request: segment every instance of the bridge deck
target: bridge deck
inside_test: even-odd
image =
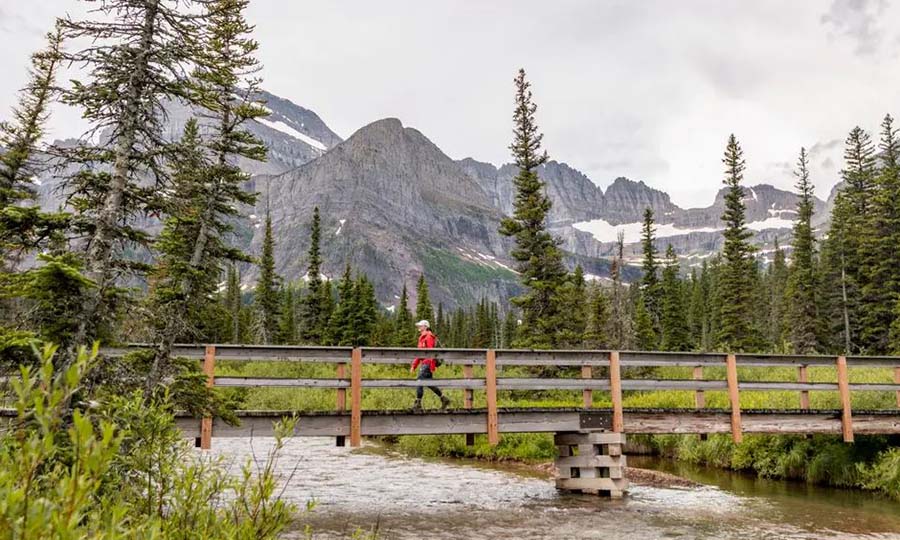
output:
[[[487,433],[486,409],[461,409],[457,410],[413,412],[401,410],[383,411],[363,411],[361,417],[361,436]],[[626,409],[624,413],[624,433],[640,434],[732,433],[731,410],[709,409]],[[214,437],[272,436],[272,423],[282,417],[296,415],[298,419],[296,436],[350,436],[351,414],[346,412],[242,411],[238,414],[242,425],[230,426],[216,418],[212,431]],[[610,429],[613,411],[609,409],[551,408],[506,409],[500,408],[498,432],[563,432],[590,429]],[[798,434],[842,434],[841,410],[750,410],[742,410],[743,433]],[[858,410],[853,413],[854,432],[858,434],[900,434],[900,411],[870,411]],[[192,418],[179,418],[178,423],[188,437],[197,437],[200,433],[200,420]]]

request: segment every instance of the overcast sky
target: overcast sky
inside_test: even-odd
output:
[[[884,113],[900,114],[900,6],[885,0],[668,1],[532,0],[341,0],[319,1],[252,0],[247,17],[255,24],[266,89],[313,110],[343,138],[376,119],[393,116],[424,133],[453,158],[470,157],[499,164],[508,161],[514,76],[520,66],[527,70],[539,108],[538,119],[549,155],[582,171],[604,188],[617,176],[627,176],[666,191],[682,206],[706,206],[721,185],[721,157],[728,134],[734,132],[742,143],[748,165],[747,182],[792,187],[791,170],[801,145],[811,149],[814,178],[819,196],[825,196],[838,178],[843,138],[855,124],[875,132]],[[83,3],[75,0],[0,0],[0,73],[0,118],[6,118],[24,79],[29,54],[39,47],[56,14],[83,12]],[[61,111],[52,120],[52,137],[78,134],[75,113]]]

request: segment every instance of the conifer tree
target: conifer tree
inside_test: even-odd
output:
[[[434,331],[443,344],[444,342],[442,336],[448,335],[448,322],[444,312],[443,304],[439,302],[435,319],[434,327]]]
[[[163,162],[174,144],[163,136],[164,102],[182,99],[198,101],[190,89],[190,72],[203,45],[197,42],[205,17],[192,8],[203,6],[199,1],[172,2],[161,0],[104,0],[93,10],[101,20],[75,20],[69,17],[57,20],[64,38],[85,45],[79,50],[61,53],[64,60],[82,67],[87,80],[74,80],[61,96],[65,103],[79,108],[94,133],[105,132],[97,144],[89,137],[72,149],[57,149],[78,172],[68,181],[69,200],[77,215],[78,234],[87,238],[83,245],[87,277],[98,285],[80,307],[80,324],[73,343],[85,344],[96,336],[98,328],[115,316],[115,305],[125,293],[114,288],[121,268],[140,273],[147,269],[128,258],[129,247],[148,244],[148,235],[134,227],[133,216],[160,213],[166,203],[158,188],[169,184],[170,174]],[[154,179],[155,186],[142,180]]]
[[[726,168],[725,184],[727,189],[725,196],[725,211],[721,219],[725,222],[722,277],[717,291],[720,298],[721,321],[718,336],[718,343],[722,348],[737,351],[748,350],[756,342],[751,322],[753,310],[753,274],[755,266],[752,257],[753,249],[749,242],[752,233],[746,228],[744,193],[741,183],[745,166],[742,149],[733,133],[729,137],[723,161]]]
[[[801,148],[796,171],[798,196],[797,209],[797,219],[793,228],[793,248],[787,287],[785,292],[786,304],[784,325],[789,342],[795,354],[808,354],[820,352],[819,343],[819,323],[818,275],[815,263],[816,241],[812,227],[814,193],[809,175],[808,158],[805,148]]]
[[[863,278],[861,286],[861,301],[865,307],[860,312],[861,343],[869,353],[882,354],[889,352],[890,329],[894,318],[894,307],[900,299],[900,141],[891,116],[887,114],[883,121],[878,156],[878,172],[874,176],[867,218],[864,224],[865,232],[860,239],[860,273]]]
[[[278,331],[278,342],[282,344],[295,344],[297,340],[296,311],[294,288],[288,284],[281,290],[281,303],[279,312]]]
[[[610,343],[608,332],[610,325],[610,302],[602,287],[594,281],[587,289],[587,320],[584,335],[584,344],[587,348],[594,349],[604,349],[610,347]]]
[[[305,342],[315,344],[321,343],[327,324],[324,313],[321,272],[322,259],[320,249],[320,218],[319,207],[314,207],[313,218],[310,233],[310,245],[307,256],[308,262],[306,275],[307,281],[307,291],[302,301],[302,337]]]
[[[702,264],[700,273],[692,272],[690,283],[690,293],[688,318],[692,344],[694,348],[704,352],[712,348],[710,337],[710,316],[709,312],[711,295],[710,290],[708,263],[705,259]]]
[[[351,317],[350,318],[351,324],[349,328],[350,340],[349,345],[358,346],[370,345],[378,316],[377,302],[372,282],[362,273],[357,276],[353,286],[353,296]]]
[[[546,229],[546,219],[552,203],[545,192],[544,183],[537,174],[537,168],[548,160],[547,154],[540,152],[542,137],[535,122],[536,106],[533,102],[529,84],[526,80],[524,70],[520,70],[515,80],[516,92],[514,119],[514,140],[510,148],[519,171],[513,182],[516,190],[513,215],[501,221],[500,234],[515,238],[516,246],[511,253],[512,258],[517,261],[517,267],[525,292],[512,301],[522,311],[522,323],[519,329],[519,345],[530,347],[551,347],[555,345],[554,338],[562,316],[560,290],[565,281],[567,273],[563,265],[559,242]]]
[[[661,292],[658,269],[659,265],[655,245],[654,215],[652,209],[648,207],[644,210],[641,238],[642,254],[643,252],[641,286],[646,307],[654,324],[654,329],[658,331],[661,317]]]
[[[434,314],[432,305],[430,299],[428,286],[424,274],[421,274],[417,284],[417,299],[415,316],[416,320],[427,320],[431,323]]]
[[[644,295],[638,292],[637,299],[634,310],[634,325],[636,346],[638,350],[648,351],[657,350],[659,345],[658,338],[654,330],[652,318],[646,306]]]
[[[352,344],[352,326],[354,322],[353,318],[355,309],[354,284],[351,271],[351,266],[347,264],[337,287],[338,291],[338,300],[329,322],[329,344],[334,345],[348,345]]]
[[[612,290],[610,328],[610,346],[619,350],[630,348],[633,344],[634,327],[628,307],[627,292],[622,279],[622,273],[624,269],[624,233],[620,230],[617,234],[616,254],[611,266]]]
[[[406,284],[404,283],[402,289],[400,298],[397,306],[395,310],[396,314],[395,332],[395,336],[393,345],[401,347],[412,347],[416,345],[416,338],[413,317],[408,307],[409,299]]]
[[[36,203],[37,197],[33,179],[44,170],[38,158],[39,145],[49,113],[49,106],[56,93],[54,87],[60,60],[62,37],[58,30],[47,35],[47,48],[32,55],[28,83],[21,92],[18,105],[12,109],[13,121],[0,123],[0,215],[0,272],[16,263],[24,253],[45,245],[55,231],[60,231],[67,226],[68,214],[42,212]]]
[[[230,343],[240,343],[242,334],[241,329],[242,303],[242,296],[240,286],[240,274],[234,263],[228,265],[228,271],[226,289],[225,295],[226,309],[229,315],[230,337],[229,339]]]
[[[765,315],[766,340],[772,350],[780,351],[783,347],[786,330],[785,323],[785,299],[788,277],[788,270],[785,253],[776,237],[774,244],[773,261],[769,266],[765,281],[767,310],[762,310]]]
[[[502,329],[501,348],[511,348],[516,341],[518,328],[518,320],[515,313],[512,309],[508,309],[505,316]]]
[[[661,286],[662,299],[661,306],[661,338],[660,345],[662,350],[673,351],[686,351],[690,349],[689,336],[686,313],[685,296],[683,290],[683,285],[678,275],[679,269],[678,259],[673,248],[670,244],[666,252],[666,259]]]
[[[274,243],[270,214],[267,212],[262,256],[259,263],[260,273],[256,286],[254,299],[255,305],[256,325],[255,330],[257,342],[264,344],[272,344],[277,337],[279,313],[279,304],[278,291],[280,279],[275,270]]]

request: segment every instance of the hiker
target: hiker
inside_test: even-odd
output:
[[[432,379],[435,370],[437,366],[434,358],[415,358],[410,367],[410,373],[417,373],[417,380]],[[435,348],[437,339],[435,335],[431,332],[429,321],[425,320],[421,320],[416,323],[416,327],[419,332],[418,345],[418,349],[428,349]],[[412,410],[422,410],[422,400],[424,393],[424,387],[419,385],[416,389],[416,399]],[[439,388],[432,386],[427,387],[436,394],[441,399],[441,409],[446,409],[449,405],[450,401],[442,392]]]

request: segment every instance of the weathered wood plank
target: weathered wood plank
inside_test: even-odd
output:
[[[735,355],[729,354],[726,358],[726,375],[729,395],[729,399],[731,406],[731,429],[733,440],[736,444],[742,442],[741,419],[741,411]]]
[[[338,388],[336,392],[336,411],[341,412],[346,410],[346,388]],[[346,375],[346,370],[347,364],[344,362],[339,362],[336,367],[336,377],[339,379],[345,379]],[[346,438],[343,434],[336,437],[336,446],[340,447],[344,447],[346,443]]]
[[[474,402],[474,391],[472,387],[467,387],[464,391],[464,409],[472,409]],[[466,379],[473,379],[474,375],[473,363],[463,365],[463,374]],[[466,446],[474,446],[475,442],[475,433],[467,433],[465,437]]]
[[[584,433],[557,433],[554,437],[554,444],[559,445],[576,445],[585,444],[589,445],[598,444],[625,444],[626,436],[624,433],[610,432],[586,432]]]
[[[361,402],[362,384],[362,354],[360,348],[353,348],[351,355],[351,410],[350,433],[350,443],[351,447],[359,447],[361,444],[362,426]]]
[[[798,381],[801,383],[808,383],[808,368],[805,364],[798,367]],[[804,409],[809,409],[809,390],[802,390],[800,393],[800,408],[806,410]]]
[[[842,412],[842,433],[844,442],[853,442],[854,439],[852,421],[851,400],[849,385],[849,381],[846,356],[839,356],[836,361],[838,382]]]
[[[487,425],[486,429],[488,437],[489,444],[493,446],[499,444],[499,418],[497,408],[497,388],[496,365],[496,356],[494,350],[488,348],[485,358],[485,379],[487,410]]]
[[[556,480],[556,488],[566,490],[594,490],[609,491],[613,490],[620,491],[627,489],[628,483],[626,479],[600,478],[561,478]]]
[[[610,456],[606,455],[588,456],[580,456],[571,456],[556,458],[555,465],[560,468],[569,467],[625,467],[627,463],[626,456]]]
[[[582,392],[583,407],[587,409],[591,408],[593,403],[592,394],[592,390],[585,388]],[[592,379],[592,366],[581,366],[581,375],[582,379]]]
[[[611,351],[609,354],[609,376],[611,399],[613,411],[612,428],[613,432],[622,432],[624,421],[623,416],[622,393],[622,387],[619,356],[619,351]]]
[[[204,373],[207,377],[206,387],[212,387],[215,382],[216,347],[211,345],[205,347],[204,354],[203,369]],[[205,417],[201,420],[200,435],[200,448],[206,450],[210,450],[213,430],[213,419],[210,417]]]

